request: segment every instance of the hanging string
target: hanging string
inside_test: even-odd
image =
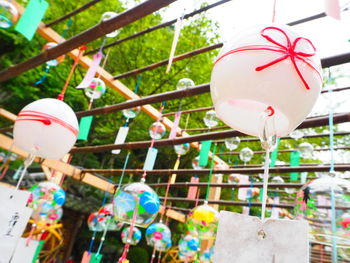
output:
[[[83,46],[79,48],[79,52],[77,57],[75,58],[74,63],[70,71],[67,79],[63,88],[61,92],[58,96],[58,99],[63,101],[64,100],[64,96],[69,83],[72,76],[76,67],[77,67],[79,61],[81,56],[82,56],[84,52],[87,48],[87,46]]]
[[[331,186],[331,216],[332,238],[332,263],[336,263],[337,261],[337,243],[336,234],[337,230],[336,221],[335,200],[334,183],[332,183]],[[333,108],[331,96],[332,94],[332,90],[331,88],[328,92],[330,95],[329,123],[329,129],[330,151],[330,172],[329,170],[330,175],[334,177],[335,176],[335,172],[334,147],[334,133]],[[331,76],[329,76],[329,82],[331,80]],[[330,75],[330,69],[329,71],[329,75]]]
[[[274,0],[273,5],[273,12],[272,19],[272,23],[275,23],[276,9],[276,4],[277,0]]]
[[[18,191],[20,185],[27,171],[27,168],[31,165],[35,158],[36,157],[32,154],[29,154],[25,160],[24,161],[24,166],[18,181],[15,189],[15,192]]]
[[[118,191],[119,190],[123,180],[125,173],[126,168],[128,163],[129,157],[131,153],[130,151],[129,151],[126,157],[123,167],[122,171],[116,191]]]
[[[215,143],[214,146],[212,154],[213,157],[211,159],[209,175],[208,183],[206,193],[206,201],[208,201],[210,191],[210,187],[212,179],[213,170],[214,166],[214,157],[216,153],[217,147],[217,143]]]

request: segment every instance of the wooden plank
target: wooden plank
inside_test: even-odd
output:
[[[9,120],[14,121],[16,120],[17,116],[14,114],[2,108],[0,108],[0,116],[1,116]]]

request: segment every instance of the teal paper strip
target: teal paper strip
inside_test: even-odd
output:
[[[270,167],[274,167],[276,165],[276,161],[278,156],[278,149],[280,141],[280,138],[278,138],[276,144],[276,148],[271,154],[271,158],[270,156],[271,161],[270,163]]]
[[[209,155],[210,147],[211,149],[212,140],[207,140],[209,141],[202,141],[201,144],[200,156],[199,161],[199,165],[203,167],[205,167],[208,163]]]
[[[144,165],[143,170],[153,170],[154,166],[158,151],[157,149],[152,147],[153,148],[149,148]]]
[[[35,253],[33,258],[32,263],[36,263],[37,260],[44,244],[44,240],[40,240]]]
[[[102,254],[98,254],[92,253],[89,263],[100,263],[102,259],[103,255]]]
[[[49,5],[45,0],[30,0],[23,14],[17,24],[15,28],[16,31],[20,33],[30,41],[31,41],[41,21],[44,16],[47,9]]]
[[[300,152],[298,151],[293,151],[295,152],[291,152],[290,157],[290,166],[292,167],[299,166],[300,164]],[[291,172],[293,173],[290,173],[290,180],[293,181],[298,181],[299,177],[299,173],[295,172]]]
[[[87,140],[90,130],[93,119],[93,116],[85,116],[87,117],[83,117],[80,119],[79,128],[78,140]]]

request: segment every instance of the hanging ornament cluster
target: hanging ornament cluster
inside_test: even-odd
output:
[[[315,53],[315,48],[309,39],[301,37],[288,26],[273,26],[256,26],[245,30],[236,35],[232,40],[224,44],[214,65],[211,77],[211,94],[217,115],[221,120],[234,129],[249,135],[258,136],[262,134],[261,122],[264,111],[268,116],[268,124],[267,137],[274,135],[284,136],[293,131],[306,117],[310,112],[319,95],[322,84],[322,79],[319,59]]]
[[[60,159],[70,150],[76,141],[78,133],[78,122],[75,113],[67,104],[58,99],[44,98],[31,103],[24,107],[19,113],[14,125],[13,135],[14,137],[14,145],[31,154],[39,157],[51,159]]]
[[[295,215],[296,219],[303,219],[308,221],[310,226],[310,238],[312,242],[325,245],[331,246],[335,243],[338,248],[339,254],[342,259],[349,259],[350,243],[350,201],[350,182],[344,179],[337,178],[337,176],[333,177],[326,175],[305,184],[297,194],[295,209]],[[334,221],[336,225],[332,226],[332,205],[335,210],[334,217],[335,215]]]
[[[13,4],[8,1],[1,0],[0,3],[0,28],[4,28],[5,29],[9,28],[15,23],[16,23],[19,17],[19,14],[17,9]]]
[[[189,214],[187,222],[188,229],[191,235],[197,237],[202,240],[215,239],[216,234],[218,225],[218,217],[219,213],[213,207],[209,206],[207,202],[202,205],[195,207]]]
[[[32,218],[36,221],[41,222],[52,223],[56,222],[61,219],[63,212],[61,207],[65,202],[66,197],[65,192],[60,186],[53,182],[49,181],[45,181],[38,184],[33,185],[29,190],[31,193],[30,197],[28,201],[28,206],[33,209]]]
[[[152,247],[154,247],[156,251],[165,251],[170,248],[172,244],[171,237],[171,232],[169,228],[164,224],[160,222],[161,223],[156,223],[152,224],[147,228],[146,232],[146,236],[147,244]]]
[[[139,181],[138,183],[134,183],[123,186],[120,190],[117,191],[113,199],[114,211],[114,216],[118,221],[130,224],[132,223],[138,226],[142,227],[146,227],[153,222],[157,215],[160,208],[160,202],[158,196],[154,191],[154,190],[144,183]],[[136,214],[134,220],[134,213]]]

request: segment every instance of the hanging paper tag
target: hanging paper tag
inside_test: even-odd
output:
[[[18,240],[21,236],[23,232],[32,213],[32,209],[25,207],[31,192],[25,191],[16,191],[7,187],[0,186],[0,256],[0,263],[8,263],[11,257],[16,246]]]
[[[199,165],[202,166],[206,166],[208,163],[209,156],[209,152],[211,147],[212,141],[210,140],[206,141],[201,142],[200,156],[199,161]]]
[[[280,140],[280,138],[277,138],[276,146],[275,150],[271,153],[270,162],[270,167],[274,167],[276,163],[278,155],[278,148]]]
[[[91,254],[92,256],[91,252],[89,255],[88,251],[85,251],[82,258],[81,263],[89,263],[90,262]]]
[[[20,33],[30,41],[33,37],[49,5],[45,0],[30,0],[23,14],[17,24],[15,28],[16,31]]]
[[[20,238],[17,244],[14,254],[12,258],[11,263],[32,263],[39,244],[39,241],[35,240],[30,240],[27,245],[27,238]]]
[[[180,162],[180,161],[179,157],[176,161],[173,169],[176,170],[178,170]],[[175,172],[174,174],[172,174],[171,178],[171,182],[169,183],[174,184],[176,181],[176,176],[177,176]]]
[[[33,258],[32,263],[36,263],[40,253],[44,244],[44,240],[40,240],[39,243],[39,244],[36,250]]]
[[[292,220],[268,219],[263,223],[258,217],[249,216],[225,211],[220,211],[218,231],[215,246],[215,250],[213,262],[228,263],[296,263],[309,263],[308,223],[306,221]],[[265,237],[263,237],[262,233],[265,233]],[[258,235],[259,231],[262,234]],[[293,251],[291,254],[291,247]]]
[[[77,89],[83,89],[89,87],[90,84],[95,76],[98,67],[99,67],[103,54],[102,52],[98,52],[93,56],[93,60],[83,80],[76,88]]]
[[[102,254],[98,254],[92,253],[91,256],[89,263],[100,263],[102,259],[103,255]]]
[[[238,199],[244,201],[248,198],[247,197],[248,188],[239,188],[238,193]],[[251,183],[249,181],[249,176],[245,175],[239,175],[240,180],[239,183],[240,184],[247,184]]]
[[[290,165],[291,167],[295,167],[300,165],[300,152],[298,151],[294,151],[296,152],[291,152],[290,157]],[[290,173],[290,180],[293,181],[297,181],[299,176],[299,173],[295,172],[291,172],[293,173]]]
[[[183,24],[183,20],[180,18],[178,18],[175,24],[175,29],[174,36],[173,40],[170,54],[166,71],[167,74],[170,71],[173,59],[175,54],[176,48],[179,38],[181,29]]]
[[[172,128],[170,132],[169,139],[173,139],[175,138],[177,134],[177,130],[179,125],[179,123],[181,116],[181,112],[177,112],[175,115],[174,123],[173,124]]]
[[[280,218],[279,217],[279,215],[280,209],[274,206],[272,208],[271,214],[271,218],[276,219]],[[275,196],[274,199],[273,203],[274,205],[278,205],[279,203],[280,198],[279,196]]]
[[[129,127],[120,127],[120,128],[116,137],[114,144],[123,144],[125,142],[129,129]],[[114,154],[119,154],[121,151],[121,149],[116,149],[111,151]]]
[[[93,116],[85,116],[80,119],[79,127],[78,140],[87,140],[91,126],[93,120]]]
[[[300,182],[301,184],[305,184],[306,182],[308,173],[306,172],[302,172],[301,175]]]
[[[196,195],[198,190],[198,187],[196,186],[190,186],[188,190],[188,194],[187,198],[190,199],[196,199]],[[191,177],[190,183],[197,183],[199,182],[199,178],[197,177]]]
[[[149,148],[144,165],[143,170],[153,170],[153,169],[157,155],[158,151],[157,149],[152,147],[153,148]]]
[[[336,19],[339,20],[341,19],[340,13],[341,13],[340,7],[339,0],[325,0],[325,12],[327,15]]]

